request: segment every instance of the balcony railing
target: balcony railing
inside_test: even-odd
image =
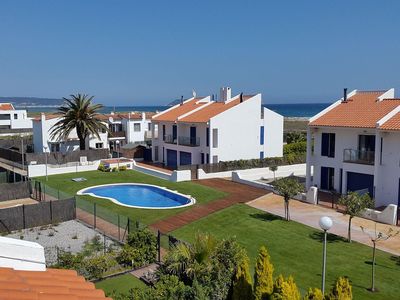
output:
[[[125,131],[118,131],[114,132],[109,132],[108,135],[109,138],[121,138],[126,136],[125,133]]]
[[[374,164],[375,155],[375,151],[358,150],[352,149],[345,149],[344,152],[343,161],[349,163],[365,164],[372,165]]]
[[[145,131],[145,140],[148,140],[153,138],[153,136],[152,131]],[[158,137],[158,131],[154,131],[154,138],[157,139]]]
[[[166,143],[173,144],[178,144],[184,146],[188,146],[195,147],[200,145],[200,139],[199,137],[195,137],[179,136],[178,139],[175,138],[171,135],[166,135],[165,138],[164,142]]]
[[[200,138],[198,137],[193,137],[179,136],[178,140],[179,144],[179,145],[190,146],[195,147],[200,145]]]

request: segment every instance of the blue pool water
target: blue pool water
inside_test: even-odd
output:
[[[96,196],[111,198],[122,204],[135,207],[152,208],[173,208],[189,204],[191,201],[189,198],[155,186],[134,184],[124,184],[122,185],[110,185],[88,188],[82,191],[81,194],[92,194]]]

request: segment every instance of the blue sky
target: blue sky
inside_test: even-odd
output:
[[[221,85],[231,86],[234,93],[251,93],[262,92],[264,103],[332,102],[341,96],[343,87],[363,89],[383,89],[393,87],[400,89],[400,40],[398,20],[400,1],[346,1],[342,0],[330,1],[317,0],[297,1],[110,1],[95,0],[75,1],[33,1],[1,0],[0,8],[0,96],[29,96],[58,98],[77,92],[95,95],[97,101],[110,105],[141,105],[164,104],[183,95],[190,96],[193,88],[201,95],[217,93]]]

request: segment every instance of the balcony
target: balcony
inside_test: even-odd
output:
[[[125,138],[126,134],[125,136],[125,131],[117,131],[113,132],[109,132],[108,134],[108,138]]]
[[[179,136],[178,139],[175,138],[171,135],[166,135],[164,141],[166,143],[173,144],[177,144],[177,141],[179,145],[186,146],[195,147],[200,146],[200,138],[198,137],[193,137]]]
[[[374,165],[375,153],[375,151],[358,150],[352,149],[345,149],[344,151],[343,162],[349,163],[353,163],[370,165]]]
[[[153,137],[152,131],[145,131],[145,140],[151,140]],[[154,138],[157,139],[158,137],[158,131],[154,131]]]
[[[195,147],[200,146],[200,138],[198,137],[193,137],[179,136],[178,141],[180,146],[181,145]]]

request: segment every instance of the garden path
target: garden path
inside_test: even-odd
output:
[[[262,189],[261,189],[238,183],[224,179],[208,179],[204,180],[198,180],[196,183],[223,191],[229,194],[226,197],[209,202],[204,204],[196,205],[182,212],[175,215],[159,221],[150,225],[153,229],[157,229],[164,233],[168,233],[217,211],[224,209],[238,203],[244,203],[272,192]]]
[[[290,214],[291,220],[319,229],[319,219],[323,216],[327,216],[333,219],[333,225],[329,232],[342,237],[347,238],[348,220],[348,216],[333,209],[307,203],[296,200],[290,200]],[[354,217],[352,223],[352,240],[356,241],[369,246],[373,246],[369,236],[361,230],[360,226],[364,227],[367,233],[371,235],[374,235],[376,224],[376,230],[385,233],[391,228],[395,231],[399,231],[400,227],[379,223],[364,218]],[[284,208],[283,204],[284,200],[281,196],[272,193],[247,203],[250,206],[284,218]],[[400,255],[400,235],[398,235],[386,241],[377,242],[377,248],[396,255]]]

